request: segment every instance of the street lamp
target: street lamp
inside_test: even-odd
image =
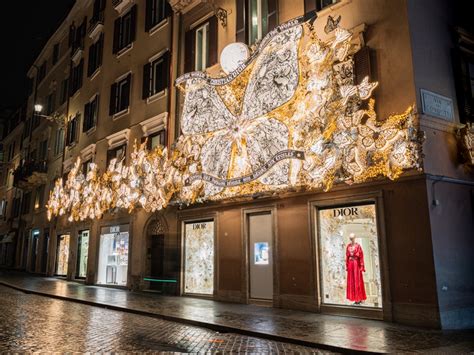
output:
[[[43,109],[43,106],[40,104],[35,104],[34,106],[34,110],[36,113],[40,113]]]

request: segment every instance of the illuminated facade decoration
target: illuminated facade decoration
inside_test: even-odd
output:
[[[267,35],[245,62],[228,75],[213,79],[201,72],[187,73],[175,82],[186,91],[181,123],[182,134],[169,152],[161,147],[149,152],[144,145],[136,146],[129,167],[122,161],[112,160],[106,172],[100,176],[94,164],[85,178],[81,173],[79,158],[64,184],[59,180],[51,194],[48,204],[49,217],[70,213],[70,220],[98,218],[111,208],[124,208],[131,211],[138,206],[150,211],[161,210],[172,200],[187,204],[209,200],[218,200],[291,189],[330,189],[335,182],[358,183],[377,177],[398,178],[403,171],[409,169],[421,169],[420,157],[421,144],[415,113],[411,107],[401,114],[391,116],[384,120],[377,119],[371,94],[378,84],[369,82],[367,76],[361,83],[355,83],[353,56],[357,49],[351,42],[351,33],[335,25],[331,27],[332,40],[324,41],[319,38],[311,25],[301,17],[281,25]]]
[[[474,166],[474,124],[467,124],[459,131],[461,150],[465,163],[470,166]]]

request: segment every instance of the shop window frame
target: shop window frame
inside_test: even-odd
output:
[[[383,194],[381,190],[369,193],[356,193],[339,198],[335,198],[329,194],[308,201],[308,210],[311,230],[312,268],[312,273],[310,291],[316,302],[315,306],[317,311],[323,313],[330,314],[382,320],[387,321],[392,321],[392,308],[388,262],[388,256],[385,227],[385,220]],[[366,307],[360,308],[343,305],[324,304],[322,301],[322,287],[320,275],[321,266],[321,262],[319,258],[320,252],[320,248],[319,211],[323,209],[362,205],[364,204],[374,204],[376,213],[376,223],[379,253],[379,258],[382,300],[382,308],[378,309]]]
[[[202,298],[212,299],[216,296],[219,289],[218,279],[219,281],[218,244],[218,217],[216,213],[211,213],[209,214],[205,214],[198,216],[194,215],[194,216],[183,215],[179,217],[180,226],[181,246],[180,251],[181,263],[180,261],[181,278],[179,288],[180,288],[179,293],[182,296],[194,296]],[[201,222],[212,222],[213,222],[214,235],[213,236],[214,249],[213,288],[213,293],[211,294],[190,293],[185,291],[185,265],[186,251],[185,253],[186,245],[185,246],[186,237],[185,232],[186,224]]]

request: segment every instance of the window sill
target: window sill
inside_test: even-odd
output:
[[[123,110],[112,115],[112,119],[115,120],[130,113],[130,110],[128,106],[127,109]]]
[[[92,135],[95,131],[96,133],[96,125],[94,125],[94,126],[90,128],[86,131],[84,133],[88,136]]]
[[[90,77],[90,81],[91,81],[97,77],[99,75],[101,67],[98,67],[92,74]]]
[[[148,31],[149,35],[150,36],[154,35],[157,32],[162,28],[166,26],[168,23],[168,18],[166,18],[155,25]]]
[[[69,98],[72,100],[76,99],[79,95],[80,93],[80,89],[79,89]]]
[[[131,43],[125,47],[121,49],[117,52],[116,57],[118,59],[130,51],[133,47],[133,42]]]
[[[76,145],[76,142],[74,142],[70,143],[68,146],[67,144],[67,149],[69,150],[73,149]]]
[[[154,102],[162,98],[163,97],[167,96],[168,92],[168,89],[165,89],[151,96],[146,99],[146,103],[149,104]]]

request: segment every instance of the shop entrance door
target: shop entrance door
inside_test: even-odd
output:
[[[248,215],[249,261],[249,296],[251,300],[273,300],[273,238],[272,215],[269,211],[264,213],[252,214]]]
[[[78,252],[77,257],[76,274],[76,278],[85,278],[87,274],[88,251],[89,243],[89,230],[86,230],[79,232],[78,239]]]
[[[56,262],[56,275],[61,276],[67,276],[68,268],[69,255],[69,251],[70,235],[66,234],[67,235],[59,235],[58,238]]]
[[[49,252],[48,254],[49,244],[49,231],[48,229],[44,229],[43,238],[42,251],[41,268],[41,272],[46,274],[47,270],[47,266],[48,258]]]
[[[150,266],[150,279],[163,279],[164,246],[164,235],[151,235]],[[150,282],[150,289],[155,290],[163,290],[163,284],[159,282]]]
[[[40,231],[36,229],[35,228],[32,232],[32,237],[31,254],[30,271],[35,273],[36,269],[36,264],[38,249],[38,243],[39,239]]]

